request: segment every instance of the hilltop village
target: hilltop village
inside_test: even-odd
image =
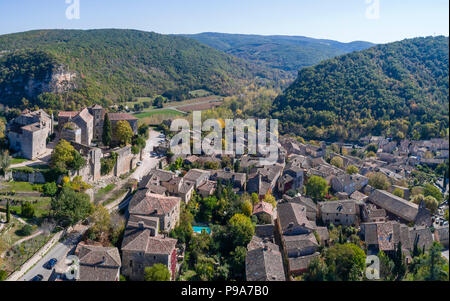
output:
[[[43,111],[25,111],[6,125],[11,154],[24,159],[3,170],[1,208],[2,229],[21,221],[42,232],[42,225],[53,224],[50,236],[64,232],[61,237],[75,236],[73,250],[68,249],[49,271],[48,280],[68,280],[65,257],[74,253],[80,260],[78,281],[211,280],[281,281],[288,280],[366,280],[366,256],[375,255],[381,258],[383,279],[405,279],[416,276],[436,253],[448,257],[448,171],[449,141],[441,138],[424,141],[396,140],[379,137],[366,137],[357,144],[306,142],[301,138],[284,136],[279,138],[279,155],[277,164],[263,166],[260,162],[262,155],[222,156],[177,156],[169,148],[169,132],[161,133],[139,124],[137,118],[127,113],[108,113],[100,105],[78,111],[60,112],[55,117]],[[51,197],[49,213],[38,215],[39,202],[28,201],[30,196]],[[37,191],[23,192],[20,198],[8,188],[24,182],[39,186]],[[15,270],[8,269],[8,277],[33,277],[18,265]],[[12,249],[1,255],[5,258],[14,258]],[[118,191],[115,198],[105,200],[104,195],[110,195]],[[35,262],[45,263],[46,258],[34,258]]]

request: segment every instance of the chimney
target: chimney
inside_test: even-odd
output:
[[[139,229],[144,229],[145,225],[143,221],[140,221],[138,224]]]

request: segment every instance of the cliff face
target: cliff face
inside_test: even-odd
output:
[[[33,53],[26,52],[22,53],[9,54],[1,58],[0,81],[0,102],[6,105],[13,106],[23,98],[30,100],[36,100],[39,95],[43,93],[55,93],[59,94],[77,89],[76,78],[77,80],[77,73],[69,70],[66,66],[58,62],[55,58],[48,54],[42,53]]]

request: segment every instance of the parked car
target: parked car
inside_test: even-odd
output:
[[[140,166],[142,165],[142,162],[140,161],[138,162],[136,162],[138,163],[135,165]]]
[[[35,276],[29,281],[42,281],[44,277],[40,274],[39,274]]]
[[[58,261],[56,258],[53,258],[51,259],[47,262],[45,266],[46,266],[47,269],[52,270],[54,268]]]

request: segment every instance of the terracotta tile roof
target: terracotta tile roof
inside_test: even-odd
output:
[[[143,199],[133,198],[130,203],[129,214],[146,215],[164,215],[169,213],[181,202],[181,198],[177,197],[167,197],[162,195],[147,193]]]
[[[248,247],[248,252],[246,258],[246,281],[284,281],[286,280],[281,253],[278,246],[270,242],[266,242],[254,236]]]
[[[392,194],[386,191],[378,190],[374,190],[371,194],[369,200],[376,205],[389,212],[396,215],[405,220],[409,222],[413,222],[418,214],[418,205],[403,199]]]
[[[117,279],[121,265],[121,258],[118,249],[113,247],[93,246],[87,245],[83,243],[80,243],[75,252],[80,261],[80,281],[117,281]]]
[[[266,213],[272,216],[273,214],[273,208],[272,204],[267,203],[263,201],[255,205],[253,209],[253,215],[261,213]]]
[[[139,120],[136,117],[127,113],[108,113],[108,116],[111,121],[132,120]]]
[[[80,113],[76,111],[61,111],[60,113],[59,111],[58,117],[70,117],[72,118],[78,115]]]

